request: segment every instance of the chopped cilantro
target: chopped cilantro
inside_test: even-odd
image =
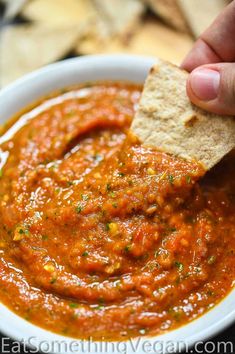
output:
[[[90,254],[86,251],[85,251],[82,253],[82,257],[86,257]]]
[[[131,248],[131,245],[128,245],[124,247],[124,251],[127,252],[129,252]]]
[[[53,277],[50,282],[50,284],[54,284],[55,283],[57,279],[54,277]]]
[[[208,289],[207,295],[210,296],[214,296],[215,294],[213,291],[209,290]]]
[[[22,235],[23,234],[28,235],[29,234],[29,230],[28,229],[24,229],[20,228],[18,231],[18,233]]]
[[[109,195],[110,197],[114,198],[116,196],[115,192],[110,192]]]
[[[214,264],[216,260],[216,256],[214,255],[213,255],[209,257],[208,260],[208,264],[210,265]]]
[[[186,181],[189,185],[191,182],[191,178],[188,174],[186,177]]]
[[[78,214],[80,214],[82,210],[82,206],[83,205],[79,204],[78,205],[75,209]]]
[[[183,271],[184,267],[184,265],[180,262],[176,261],[175,264],[175,266],[180,270],[178,271]]]
[[[118,172],[118,176],[123,177],[125,176],[125,174],[121,172]]]
[[[158,250],[157,250],[154,255],[156,256],[154,257],[158,257],[160,255],[160,251]]]
[[[95,305],[93,309],[96,310],[100,310],[104,309],[104,306],[100,304],[101,305]]]
[[[182,312],[179,310],[172,308],[170,308],[168,312],[170,313],[168,314],[171,314],[173,318],[177,321],[179,321],[182,315]]]
[[[174,176],[173,175],[169,175],[168,178],[168,179],[171,185],[172,183],[173,185],[174,180]]]
[[[75,303],[71,303],[70,302],[69,307],[73,309],[73,308],[77,308],[79,306]]]
[[[81,194],[81,196],[82,200],[87,201],[89,200],[89,196],[84,194]]]
[[[106,185],[106,189],[107,191],[111,191],[111,187],[110,183],[107,183]]]

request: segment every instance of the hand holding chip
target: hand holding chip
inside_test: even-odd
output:
[[[234,40],[235,32],[235,1],[233,1],[218,17],[213,23],[199,38],[183,62],[181,67],[191,73],[187,82],[187,92],[190,99],[194,104],[208,111],[220,114],[231,115],[235,115],[235,44]]]

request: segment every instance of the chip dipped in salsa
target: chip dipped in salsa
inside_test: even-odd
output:
[[[134,84],[106,82],[84,85],[51,95],[21,113],[4,127],[0,142],[1,153],[0,210],[0,300],[19,316],[43,328],[72,337],[117,340],[144,335],[155,335],[182,326],[208,311],[232,290],[235,279],[235,166],[233,152],[202,178],[206,171],[195,161],[189,162],[142,145],[129,130],[130,125],[138,104],[142,87]]]

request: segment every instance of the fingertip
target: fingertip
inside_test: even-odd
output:
[[[190,75],[189,76],[189,83],[195,97],[196,96],[199,100],[204,101],[209,101],[214,99],[217,98],[219,92],[220,82],[220,75],[219,71],[204,67],[200,67],[192,71]]]
[[[188,97],[192,104],[193,104],[196,106],[209,112],[218,113],[213,108],[213,100],[211,101],[206,101],[200,100],[198,96],[197,96],[192,88],[191,81],[192,76],[195,76],[191,73],[188,77],[186,84],[186,92]]]
[[[219,93],[218,95],[218,91],[214,98],[207,100],[200,99],[196,93],[195,95],[195,85],[192,89],[192,82],[195,78],[195,74],[196,72],[196,79],[198,79],[198,73],[195,71],[199,71],[199,68],[194,70],[191,74],[189,74],[186,84],[186,92],[189,99],[194,105],[208,112],[220,115],[233,116],[235,116],[235,105],[229,105],[224,102],[223,97],[221,97],[221,91],[219,88]],[[207,88],[205,89],[206,86],[202,89],[207,91],[204,93],[208,96]],[[217,77],[218,83],[220,83],[220,79],[218,79]],[[206,68],[200,68],[200,70],[204,69]]]

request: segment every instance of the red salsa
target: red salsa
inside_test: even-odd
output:
[[[130,125],[142,90],[140,86],[124,83],[99,83],[77,88],[48,97],[19,115],[12,123],[6,126],[0,139],[1,158],[0,183],[0,300],[17,314],[37,325],[52,331],[73,337],[115,340],[144,335],[155,335],[187,323],[207,311],[227,295],[234,285],[235,277],[235,168],[233,153],[202,179],[204,171],[195,161],[191,163],[141,145],[129,130]]]

